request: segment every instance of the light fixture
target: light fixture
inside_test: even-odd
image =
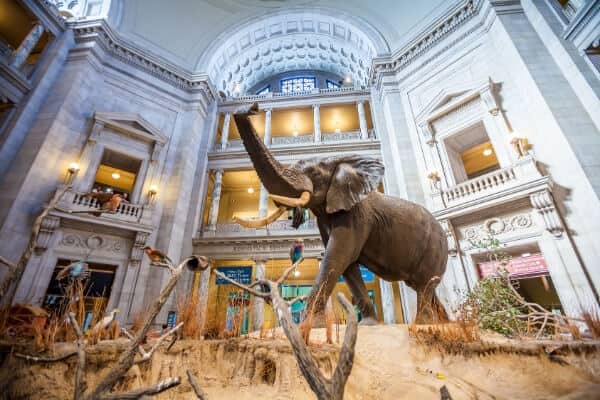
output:
[[[117,172],[113,172],[111,175],[112,178],[116,180],[120,179],[121,175]]]
[[[340,133],[341,132],[340,128],[335,128],[335,133]]]
[[[522,252],[521,257],[527,257],[531,256],[531,253],[527,252],[523,253]]]
[[[68,171],[69,173],[74,174],[80,170],[80,167],[78,163],[76,162],[72,162],[69,166]]]
[[[348,76],[345,76],[344,81],[347,83],[351,83],[352,81],[352,79],[350,75],[346,75]]]
[[[300,272],[301,271],[295,270],[293,274],[294,274],[294,277],[296,277],[300,276]]]
[[[296,130],[293,131],[293,136],[296,137],[299,135],[299,132]]]
[[[148,196],[150,203],[152,203],[158,192],[158,188],[157,185],[153,184],[149,186],[148,192]]]
[[[483,151],[483,155],[487,157],[488,156],[492,155],[493,151],[492,149],[488,148]]]
[[[247,190],[247,191],[249,194],[253,194],[254,193],[254,189],[251,187],[250,186]]]

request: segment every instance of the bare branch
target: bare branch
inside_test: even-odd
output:
[[[345,385],[352,369],[355,352],[355,348],[357,337],[357,329],[358,321],[357,316],[352,305],[346,298],[342,292],[337,294],[338,300],[344,308],[347,314],[347,324],[343,342],[340,352],[338,363],[332,377],[332,398],[337,399],[343,399]]]
[[[134,363],[135,355],[139,351],[139,347],[149,330],[152,323],[168,299],[172,291],[176,285],[181,273],[188,261],[188,258],[173,269],[171,276],[169,280],[159,295],[156,301],[152,304],[141,328],[136,335],[120,358],[117,363],[108,373],[85,399],[88,400],[95,400],[100,398],[113,387],[116,382],[129,370]],[[179,384],[178,378],[177,384]]]
[[[232,279],[231,279],[222,273],[214,269],[211,271],[217,276],[227,281],[231,284],[253,295],[258,297],[265,298],[269,297],[269,293],[262,293],[250,288],[250,286],[247,286],[240,283]],[[251,285],[255,287],[258,282],[254,282],[256,283]]]
[[[196,395],[199,400],[208,400],[208,396],[207,395],[200,386],[196,378],[193,374],[190,369],[187,369],[186,374],[187,372],[188,379],[192,388]]]
[[[276,281],[276,284],[279,285],[285,281],[291,272],[297,268],[304,260],[304,258],[302,257],[289,267],[285,270],[281,277]]]
[[[3,264],[7,266],[9,270],[13,271],[12,270],[16,267],[15,266],[12,262],[9,261],[5,258],[1,256],[0,257],[0,264]]]
[[[169,389],[173,387],[178,386],[181,382],[180,377],[171,377],[159,382],[155,385],[142,388],[123,393],[109,393],[99,396],[98,399],[103,400],[124,400],[139,399],[145,396],[153,396]]]
[[[26,248],[21,255],[17,263],[0,286],[0,299],[6,304],[12,304],[17,285],[22,277],[25,268],[34,251],[37,244],[37,240],[40,232],[43,220],[48,214],[58,203],[67,190],[68,190],[72,187],[68,185],[66,185],[55,192],[54,196],[37,217],[34,222],[28,244]]]
[[[75,379],[74,392],[74,399],[78,400],[82,399],[87,386],[85,378],[85,373],[86,355],[85,350],[86,340],[73,312],[68,312],[68,318],[73,329],[77,337],[77,351],[78,359]]]
[[[299,301],[303,301],[307,299],[309,297],[306,295],[302,295],[304,296],[299,296],[287,301],[288,302],[286,302],[288,306],[292,306],[295,303]]]
[[[141,359],[135,361],[135,364],[141,363],[150,360],[153,354],[163,341],[170,335],[174,333],[182,327],[184,323],[180,322],[179,324],[161,336],[152,347],[148,353],[140,345],[139,350],[142,355]]]
[[[20,353],[14,353],[14,356],[28,361],[37,362],[47,363],[61,361],[71,357],[79,353],[76,351],[72,351],[58,356],[52,357],[44,357],[28,355]]]

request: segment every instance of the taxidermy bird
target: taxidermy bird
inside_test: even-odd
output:
[[[108,329],[111,325],[115,319],[116,315],[116,314],[120,312],[118,309],[115,309],[111,311],[109,315],[105,317],[96,324],[94,326],[92,329],[92,332],[97,332]]]
[[[172,265],[173,263],[169,257],[159,250],[156,249],[150,246],[145,246],[143,249],[150,259],[152,263],[159,264],[170,264]]]
[[[210,265],[210,259],[207,257],[203,256],[195,257],[197,256],[193,256],[187,259],[186,266],[190,271],[202,271],[207,269]]]
[[[70,213],[85,213],[93,215],[97,217],[101,216],[103,212],[104,213],[115,213],[122,202],[127,202],[120,194],[105,192],[91,192],[84,195],[88,197],[97,199],[100,206],[100,211],[73,211]]]
[[[294,263],[295,263],[303,257],[304,243],[303,239],[296,239],[290,249],[290,258],[293,264]]]
[[[84,280],[88,278],[90,274],[89,267],[88,263],[82,260],[80,260],[71,263],[64,268],[57,274],[56,279],[59,281],[69,278],[73,280]]]

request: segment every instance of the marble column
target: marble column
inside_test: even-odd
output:
[[[260,330],[263,324],[264,320],[264,300],[258,297],[254,297],[253,312],[253,330]],[[254,275],[254,280],[264,279],[265,275],[265,271],[266,263],[264,260],[256,260],[255,270]]]
[[[211,200],[211,206],[209,216],[208,225],[208,229],[213,231],[216,230],[216,226],[219,212],[219,205],[221,193],[222,184],[223,170],[219,169],[215,170],[213,190]]]
[[[40,23],[36,23],[32,28],[18,48],[13,54],[10,61],[10,66],[14,68],[18,69],[23,66],[31,52],[34,48],[40,39],[44,31],[44,27]]]
[[[230,114],[229,112],[225,114],[223,125],[221,133],[221,149],[226,149],[228,140],[228,135],[231,118],[231,112]]]
[[[358,115],[359,119],[360,133],[360,138],[364,140],[368,139],[368,130],[366,116],[365,114],[364,101],[358,101],[357,104]]]
[[[392,324],[396,323],[395,316],[395,306],[393,288],[392,283],[379,278],[381,293],[381,298],[383,314],[384,319],[384,323],[388,324]]]
[[[314,104],[313,107],[314,129],[314,139],[315,143],[317,143],[321,142],[321,137],[320,116],[320,105],[318,104]]]
[[[265,125],[264,142],[267,147],[269,147],[271,143],[271,138],[272,114],[272,110],[270,109],[266,109],[265,112]]]
[[[200,279],[197,292],[198,298],[198,303],[199,311],[201,319],[200,323],[201,329],[203,332],[206,323],[206,319],[208,311],[208,297],[211,275],[211,268],[205,270],[200,273]]]
[[[261,184],[259,199],[259,217],[262,218],[267,216],[268,212],[268,192],[265,187]]]

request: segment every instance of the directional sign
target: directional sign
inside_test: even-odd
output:
[[[365,267],[363,265],[359,264],[360,272],[361,272],[361,276],[364,282],[373,282],[375,281],[375,277],[374,273]],[[343,277],[338,278],[338,282],[343,282],[345,281]]]
[[[252,277],[252,266],[227,266],[217,268],[217,272],[218,271],[226,276],[231,279],[239,283],[244,284],[250,284]],[[226,280],[217,276],[216,279],[216,285],[228,285],[231,283]]]

